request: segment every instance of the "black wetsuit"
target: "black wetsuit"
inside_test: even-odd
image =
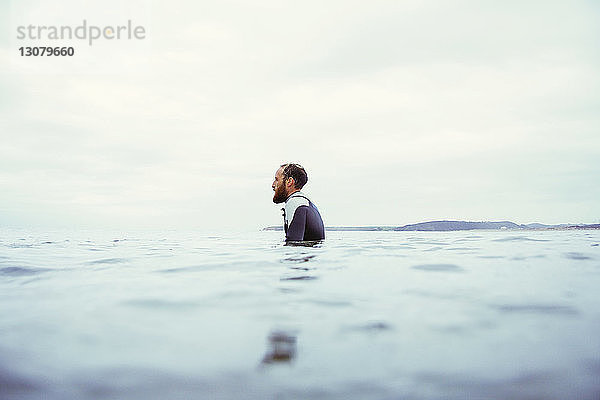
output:
[[[286,235],[286,241],[317,241],[325,238],[325,231],[323,221],[317,208],[302,192],[298,191],[289,196],[285,203],[283,210],[284,214],[284,228]]]

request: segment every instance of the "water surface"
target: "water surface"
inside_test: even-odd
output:
[[[299,398],[322,399],[596,399],[600,398],[600,231],[364,232],[329,232],[326,242],[315,247],[282,247],[281,232],[255,232],[206,235],[192,232],[43,232],[4,230],[0,236],[0,398],[19,399],[294,399]]]

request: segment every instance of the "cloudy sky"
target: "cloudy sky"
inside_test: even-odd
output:
[[[327,225],[397,225],[437,219],[510,220],[520,223],[595,223],[600,222],[600,4],[596,1],[214,1],[178,0],[145,2],[12,0],[0,7],[0,226],[250,229],[281,223],[280,209],[272,203],[271,184],[275,170],[284,161],[304,164],[310,176],[305,190],[319,207]],[[84,20],[100,26],[124,24],[130,19],[147,30],[143,41],[99,41],[90,47],[86,42],[17,40],[17,25],[80,25]],[[18,56],[19,46],[74,45],[75,57],[39,59]]]

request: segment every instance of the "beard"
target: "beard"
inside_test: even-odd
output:
[[[276,204],[283,203],[287,199],[288,195],[286,188],[282,185],[275,191],[273,198],[273,202]]]

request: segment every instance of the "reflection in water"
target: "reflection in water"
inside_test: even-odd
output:
[[[308,271],[312,269],[315,269],[313,268],[304,267],[298,266],[294,266],[296,267],[290,267],[290,269],[292,269],[304,271]]]
[[[269,347],[261,363],[263,364],[288,363],[294,359],[296,354],[296,337],[290,333],[282,331],[273,331],[268,338],[268,345]]]
[[[288,246],[292,246],[311,247],[321,247],[320,245],[324,242],[321,240],[318,241],[288,241],[283,245]]]
[[[279,260],[283,263],[288,264],[292,263],[293,265],[288,268],[302,271],[308,271],[315,268],[309,267],[309,264],[304,264],[310,261],[316,261],[316,255],[303,252],[303,253],[291,255],[288,253],[286,258]],[[289,280],[312,280],[317,278],[313,276],[296,276],[292,277],[282,277],[281,279],[282,281]]]
[[[307,262],[317,256],[315,255],[304,255],[300,256],[292,257],[285,258],[280,261],[284,262],[288,262],[286,261],[297,263],[302,263]]]

